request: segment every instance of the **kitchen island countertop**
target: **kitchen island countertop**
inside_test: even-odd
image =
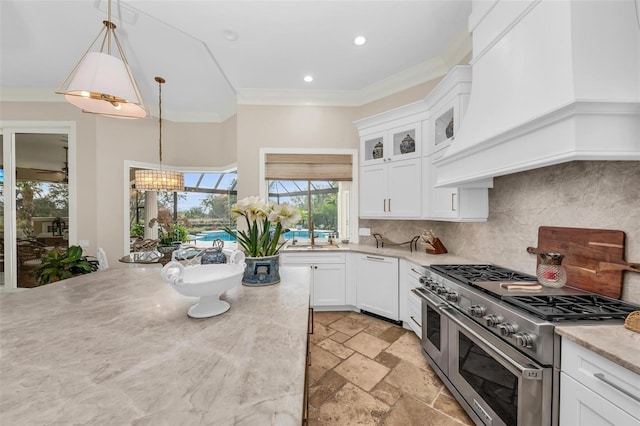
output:
[[[21,292],[0,294],[0,411],[3,424],[79,424],[300,425],[302,418],[308,319],[310,273],[308,268],[281,268],[282,283],[260,288],[239,286],[226,292],[222,298],[230,302],[232,308],[224,315],[203,319],[190,319],[185,312],[197,299],[181,296],[160,279],[160,270],[155,268],[109,269]]]

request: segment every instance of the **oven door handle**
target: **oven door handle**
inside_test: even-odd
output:
[[[478,341],[482,344],[483,349],[499,360],[503,360],[519,373],[520,377],[527,380],[543,380],[543,369],[532,366],[524,366],[515,360],[491,343],[485,339],[461,320],[455,317],[454,312],[450,307],[443,306],[439,308],[445,316],[461,328],[461,329],[470,334]]]
[[[411,291],[422,299],[426,300],[432,307],[439,308],[451,306],[449,304],[443,301],[435,299],[426,292],[420,288],[416,287],[411,290]]]

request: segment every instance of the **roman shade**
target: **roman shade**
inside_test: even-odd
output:
[[[352,181],[352,156],[348,154],[278,154],[272,153],[265,156],[265,180],[316,180],[339,181]]]

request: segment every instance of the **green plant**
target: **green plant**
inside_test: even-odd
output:
[[[39,285],[47,284],[52,282],[66,279],[76,275],[89,273],[97,270],[98,266],[96,261],[89,261],[83,254],[81,246],[71,246],[65,251],[61,251],[57,248],[50,250],[42,260],[42,265],[33,272]]]
[[[172,214],[167,209],[161,209],[158,213],[157,217],[150,220],[148,226],[152,227],[157,223],[159,226],[158,230],[160,242],[163,245],[170,245],[174,242],[184,242],[188,241],[188,233],[187,229],[191,226],[190,221],[185,217],[181,217],[174,223]]]
[[[137,222],[131,225],[130,234],[132,236],[138,236],[143,237],[144,235],[144,223],[142,222]]]
[[[280,235],[290,226],[299,222],[301,218],[296,209],[285,202],[278,205],[272,202],[267,202],[257,197],[253,196],[241,200],[232,206],[232,214],[234,218],[245,217],[248,231],[233,230],[228,227],[223,227],[224,231],[237,240],[247,256],[256,257],[272,256],[278,253],[283,244],[279,244]],[[272,224],[276,225],[272,231]]]

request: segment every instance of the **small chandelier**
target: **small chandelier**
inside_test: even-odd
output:
[[[183,173],[179,172],[163,170],[162,165],[162,84],[165,83],[165,79],[161,77],[155,77],[155,81],[158,82],[159,90],[159,150],[160,170],[139,169],[135,171],[135,189],[141,191],[168,191],[172,192],[184,190],[184,177]]]
[[[80,59],[58,87],[55,93],[63,94],[68,102],[80,108],[85,112],[121,118],[144,118],[146,114],[140,93],[132,74],[121,46],[115,32],[116,26],[111,20],[111,0],[108,0],[108,20],[102,22],[104,26]],[[110,53],[113,39],[120,55],[120,59]],[[91,52],[92,48],[104,33],[99,52]]]

